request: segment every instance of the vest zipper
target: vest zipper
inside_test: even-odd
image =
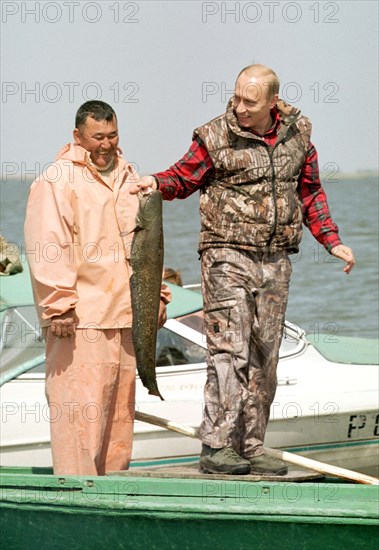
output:
[[[269,240],[268,245],[270,247],[273,238],[276,230],[277,225],[278,211],[277,203],[276,184],[276,177],[273,159],[273,153],[278,144],[282,142],[285,136],[283,136],[277,140],[275,144],[272,148],[264,142],[267,148],[269,158],[272,171],[271,188],[272,186],[272,195],[274,203],[274,219],[273,226]]]
[[[276,183],[276,177],[274,165],[272,156],[274,148],[275,148],[276,144],[272,149],[266,144],[271,167],[272,171],[271,185],[272,191],[272,196],[274,203],[274,220],[272,229],[269,240],[268,245],[270,247],[273,238],[276,230],[278,213],[277,210],[277,206]]]

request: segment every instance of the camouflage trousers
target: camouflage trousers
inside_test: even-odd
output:
[[[202,280],[204,303],[204,318],[208,349],[207,370],[207,379],[204,391],[205,402],[200,434],[203,443],[213,448],[232,447],[242,456],[248,458],[261,454],[271,405],[276,391],[277,381],[276,372],[287,304],[289,284],[292,268],[286,250],[272,254],[227,248],[206,249],[202,255]]]

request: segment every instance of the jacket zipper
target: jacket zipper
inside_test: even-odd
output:
[[[272,155],[273,155],[273,151],[276,145],[276,143],[274,147],[271,151],[267,144],[268,150],[268,154],[272,171],[271,185],[272,191],[272,196],[274,204],[274,220],[273,225],[268,244],[270,246],[276,230],[278,213],[277,210],[277,206],[276,183],[276,177],[274,165]]]
[[[273,153],[278,144],[282,142],[285,136],[284,136],[275,143],[274,147],[271,148],[265,143],[270,162],[270,164],[272,171],[271,185],[272,191],[272,196],[274,203],[274,220],[273,225],[268,244],[270,246],[276,230],[277,224],[278,212],[277,205],[276,182],[276,177],[274,165],[273,160]]]

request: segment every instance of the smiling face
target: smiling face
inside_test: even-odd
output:
[[[260,134],[264,134],[270,127],[272,123],[270,113],[278,99],[278,95],[271,95],[269,89],[267,75],[258,74],[254,76],[243,72],[237,79],[233,99],[233,108],[239,124],[241,128],[246,129],[253,130]]]
[[[110,167],[117,153],[117,148],[119,140],[117,121],[115,117],[109,122],[105,120],[96,121],[93,117],[88,116],[84,124],[79,128],[75,128],[73,132],[75,143],[81,146],[89,152],[92,161],[98,169],[105,170]]]

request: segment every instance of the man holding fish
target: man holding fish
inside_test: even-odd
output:
[[[298,252],[303,223],[308,226],[314,237],[334,256],[345,262],[344,271],[349,274],[355,263],[352,250],[341,243],[337,227],[331,219],[325,194],[320,182],[316,149],[311,142],[311,123],[300,111],[279,99],[279,81],[274,71],[263,65],[251,65],[242,69],[237,78],[234,94],[229,102],[225,113],[195,130],[191,147],[184,157],[166,171],[142,178],[131,187],[131,194],[151,188],[160,190],[164,199],[185,198],[200,189],[201,227],[199,249],[201,253],[205,327],[208,349],[207,377],[203,418],[199,431],[203,443],[199,469],[208,473],[284,475],[287,471],[287,464],[265,454],[263,445],[270,409],[276,390],[276,370],[285,317],[291,271],[289,254]]]
[[[74,141],[61,150],[56,160],[31,186],[25,222],[25,240],[36,305],[46,344],[46,394],[50,408],[51,443],[55,474],[102,475],[107,471],[127,469],[131,458],[135,396],[136,363],[131,331],[132,321],[132,303],[129,280],[132,275],[131,252],[139,200],[128,191],[139,178],[132,165],[124,160],[118,147],[119,138],[116,114],[108,104],[98,100],[87,102],[80,107],[76,115]],[[159,240],[150,256],[151,265],[155,265],[154,253],[159,257],[160,266],[155,282],[154,292],[158,292],[153,331],[166,320],[165,308],[171,296],[166,285],[160,289],[164,250],[158,250]],[[135,300],[141,300],[139,288],[136,284]]]

